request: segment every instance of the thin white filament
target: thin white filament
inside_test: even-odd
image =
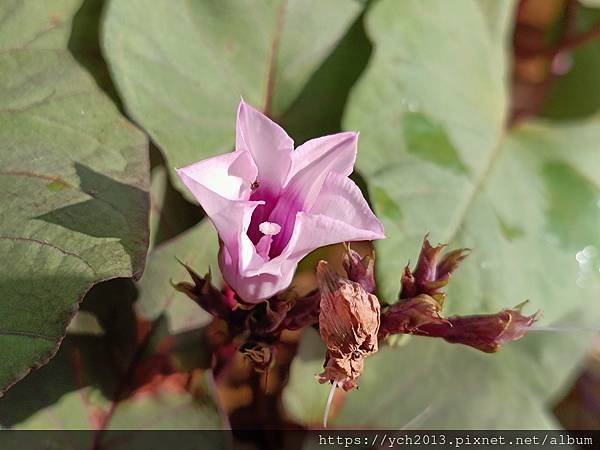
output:
[[[328,417],[331,405],[334,397],[335,391],[337,387],[337,381],[333,381],[331,389],[328,398],[324,414],[323,423],[324,428],[327,428],[327,425]]]
[[[530,328],[529,331],[537,331],[558,332],[596,332],[600,331],[600,328],[588,327],[567,326],[555,325],[550,325],[546,326],[535,326]]]
[[[428,405],[425,409],[418,414],[407,422],[401,429],[402,430],[407,430],[412,428],[416,428],[430,415],[431,405]]]

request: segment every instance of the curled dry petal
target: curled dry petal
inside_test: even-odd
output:
[[[235,151],[192,164],[177,171],[182,180],[204,209],[217,230],[220,240],[219,265],[226,281],[244,302],[254,304],[271,297],[289,286],[299,261],[310,252],[322,246],[347,241],[373,240],[384,238],[383,226],[370,209],[358,187],[348,177],[353,169],[357,151],[358,134],[351,132],[340,133],[311,140],[294,149],[293,141],[280,126],[242,101],[238,108]]]
[[[274,350],[271,346],[261,342],[249,341],[240,346],[239,350],[249,361],[257,372],[263,372],[269,368],[274,359]]]
[[[321,296],[320,303],[319,326],[321,336],[327,347],[327,353],[323,372],[319,377],[320,383],[335,382],[347,391],[356,387],[358,377],[361,375],[364,365],[364,358],[378,350],[377,338],[380,322],[380,306],[377,297],[369,293],[358,283],[343,278],[330,269],[325,261],[320,261],[317,270],[317,278]]]

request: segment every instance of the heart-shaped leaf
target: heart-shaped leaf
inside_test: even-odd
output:
[[[385,349],[367,360],[359,391],[349,393],[337,423],[400,427],[451,428],[532,428],[557,426],[548,411],[548,402],[560,393],[590,342],[589,328],[600,316],[599,304],[600,197],[599,118],[563,125],[551,123],[529,123],[512,130],[505,129],[508,101],[506,84],[509,11],[491,10],[488,2],[427,0],[397,2],[383,0],[373,5],[367,16],[367,31],[376,46],[373,60],[351,96],[344,125],[361,131],[358,166],[366,179],[377,214],[384,221],[388,238],[377,243],[378,280],[381,297],[392,303],[398,295],[401,270],[409,260],[415,261],[424,234],[430,232],[430,239],[474,250],[451,281],[446,307],[448,314],[491,313],[528,299],[545,314],[541,326],[573,331],[569,333],[532,332],[519,343],[507,344],[499,355],[480,354],[473,350],[425,338],[413,338],[403,348]],[[308,382],[306,373],[319,371],[322,359],[307,368],[301,357],[292,370],[290,389],[297,391]],[[296,408],[302,420],[314,420],[315,413]],[[510,2],[502,2],[502,9],[511,7]]]
[[[256,3],[250,0],[205,2],[160,0],[154,1],[150,9],[144,0],[111,0],[106,11],[103,32],[103,48],[116,84],[130,115],[145,128],[166,155],[169,167],[181,167],[212,155],[230,151],[234,144],[235,130],[234,126],[235,110],[241,95],[248,102],[274,116],[281,116],[296,98],[313,73],[327,56],[361,10],[359,2],[348,0],[333,0],[325,2],[314,0],[281,0]],[[174,177],[175,185],[183,188],[178,179]]]
[[[3,208],[0,224],[0,235],[2,311],[0,318],[0,393],[35,368],[45,363],[56,351],[70,320],[88,289],[97,282],[117,277],[139,277],[143,270],[148,239],[148,158],[146,137],[120,114],[117,108],[66,48],[73,17],[82,2],[65,0],[57,3],[8,1],[0,4],[0,15],[3,25],[0,29],[0,181],[0,202]]]

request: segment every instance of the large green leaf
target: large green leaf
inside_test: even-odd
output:
[[[581,352],[572,353],[573,349],[581,346],[592,337],[593,333],[573,334],[553,334],[538,332],[496,354],[485,354],[472,349],[424,337],[411,337],[405,345],[398,348],[384,347],[375,355],[366,359],[364,374],[360,379],[359,390],[347,393],[337,416],[330,420],[331,426],[360,426],[401,429],[528,429],[559,428],[558,424],[549,411],[549,403],[558,399],[563,392],[556,392],[555,386],[563,385],[569,374],[554,354],[558,352],[576,359]],[[284,394],[284,400],[287,408],[294,418],[310,426],[321,426],[330,385],[317,385],[314,375],[321,372],[325,350],[317,334],[309,330],[301,343],[299,355],[292,365],[290,384]]]
[[[148,238],[148,162],[146,138],[122,116],[91,75],[87,73],[67,49],[71,20],[81,1],[43,2],[7,1],[0,6],[3,25],[0,29],[0,202],[3,208],[0,227],[2,313],[0,317],[0,393],[35,368],[45,363],[55,352],[69,322],[86,292],[94,283],[116,277],[139,277],[143,270]]]
[[[179,167],[216,154],[230,151],[234,144],[235,128],[235,111],[241,95],[247,101],[275,116],[283,114],[359,13],[361,5],[353,0],[335,0],[324,2],[313,0],[274,0],[257,4],[250,0],[208,1],[162,0],[154,1],[150,9],[144,0],[111,0],[106,11],[103,32],[103,48],[118,89],[131,116],[145,128],[166,154],[169,167]]]
[[[218,407],[211,372],[198,373],[191,389],[185,388],[176,380],[159,383],[154,382],[126,397],[115,400],[115,396],[122,386],[123,374],[115,369],[113,357],[105,338],[91,337],[68,337],[58,354],[52,361],[6,394],[0,401],[0,428],[39,430],[57,429],[64,430],[95,430],[93,434],[56,433],[50,436],[52,441],[63,444],[78,436],[84,440],[85,448],[89,447],[94,438],[112,447],[125,440],[125,448],[130,448],[132,438],[141,440],[144,436],[128,436],[126,432],[117,434],[113,432],[99,435],[99,430],[180,429],[219,429],[228,427]],[[219,441],[228,438],[224,435],[213,435]],[[224,443],[215,442],[219,449]]]
[[[135,303],[138,293],[131,279],[118,279],[96,285],[88,294],[80,312],[96,319],[95,331],[91,334],[89,327],[69,327],[69,333],[56,357],[45,366],[11,389],[0,401],[0,428],[34,429],[88,430],[92,433],[53,433],[49,438],[57,448],[73,439],[81,440],[81,448],[89,448],[92,440],[111,448],[149,448],[142,443],[148,434],[128,434],[126,430],[147,429],[216,429],[229,427],[217,404],[212,377],[209,371],[180,372],[172,365],[170,356],[156,351],[154,344],[160,337],[160,326],[153,326],[145,337],[137,336],[145,327],[136,327]],[[226,434],[214,435],[214,445],[221,448],[227,438]],[[124,430],[121,434],[114,430]]]
[[[365,74],[351,96],[345,122],[347,127],[361,131],[358,160],[358,168],[367,179],[376,211],[385,221],[387,238],[380,247],[378,256],[385,264],[386,270],[380,272],[380,287],[387,298],[394,298],[399,286],[399,273],[409,258],[414,257],[418,242],[428,230],[432,233],[432,239],[446,239],[459,224],[461,210],[470,200],[470,194],[484,174],[502,133],[506,112],[505,62],[487,23],[491,17],[482,13],[475,2],[403,2],[399,4],[383,1],[374,5],[368,14],[367,29],[376,46],[376,52]],[[403,242],[405,246],[398,253],[397,241]],[[409,138],[415,145],[406,145]]]
[[[385,222],[387,239],[377,243],[379,287],[384,300],[394,301],[398,293],[401,270],[409,259],[415,261],[424,234],[431,231],[431,240],[449,243],[451,248],[468,247],[474,250],[451,281],[446,309],[450,313],[467,314],[493,312],[528,299],[545,313],[542,324],[573,331],[569,333],[533,332],[520,342],[507,345],[499,355],[480,354],[474,350],[424,338],[413,338],[401,349],[385,349],[367,361],[359,392],[349,393],[338,423],[400,427],[419,417],[417,427],[431,428],[531,428],[555,426],[546,406],[560,392],[591,341],[591,333],[584,331],[600,317],[599,251],[600,247],[600,194],[600,118],[570,124],[528,123],[515,130],[505,131],[507,96],[504,77],[508,63],[501,50],[509,40],[507,25],[492,26],[494,17],[504,22],[511,14],[491,14],[485,4],[468,0],[449,2],[439,0],[399,2],[380,0],[367,16],[367,30],[376,48],[373,60],[350,98],[345,125],[361,132],[358,166],[367,181],[376,212]],[[318,371],[321,362],[305,363],[306,358],[295,361],[290,386],[292,393],[308,382],[307,373]],[[287,395],[289,405],[303,421],[312,421],[317,414],[295,407],[292,394]]]

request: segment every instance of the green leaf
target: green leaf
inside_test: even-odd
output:
[[[0,318],[0,357],[4,361],[0,370],[0,393],[53,356],[80,301],[91,286],[100,281],[118,277],[139,277],[143,270],[148,238],[148,168],[147,141],[143,134],[122,117],[115,106],[66,48],[71,19],[81,2],[55,3],[3,1],[0,11],[4,26],[0,29],[0,199],[3,209],[0,225],[0,253],[5,264],[0,267],[0,280],[3,306]]]
[[[300,343],[297,354],[292,363],[290,370],[290,381],[283,393],[283,399],[286,410],[296,421],[309,426],[321,426],[323,422],[323,417],[329,393],[331,388],[331,384],[321,384],[317,382],[316,376],[323,372],[323,363],[326,351],[325,346],[319,334],[316,330],[309,328],[304,331]]]
[[[426,232],[430,232],[434,240],[446,239],[459,224],[459,217],[478,181],[483,175],[502,135],[506,116],[507,98],[504,76],[507,68],[500,45],[489,27],[489,17],[483,14],[476,2],[467,1],[447,2],[430,2],[407,1],[399,5],[392,2],[381,1],[373,5],[367,16],[367,30],[377,47],[374,57],[351,96],[344,126],[361,131],[357,165],[372,190],[383,189],[389,196],[385,203],[394,204],[403,212],[400,224],[383,216],[388,237],[379,247],[378,259],[385,260],[386,271],[380,271],[380,288],[387,300],[395,299],[399,286],[399,274],[409,258],[414,258],[418,243]],[[375,201],[376,212],[380,213]]]
[[[252,1],[209,1],[203,2],[159,0],[154,2],[151,9],[143,0],[110,0],[105,15],[102,44],[112,74],[129,114],[144,127],[165,153],[169,167],[180,167],[232,149],[235,135],[235,111],[241,95],[248,102],[275,117],[281,116],[298,96],[304,86],[360,12],[360,3],[350,0],[335,0],[324,2],[313,0],[285,0],[262,2],[258,5]],[[182,189],[181,182],[174,176],[176,186]]]
[[[58,354],[52,361],[6,394],[0,401],[0,424],[2,428],[38,430],[59,429],[67,433],[57,432],[47,438],[57,443],[65,443],[74,437],[68,430],[95,430],[96,433],[78,435],[87,441],[82,447],[91,447],[91,442],[95,437],[111,448],[123,439],[130,445],[130,439],[140,439],[140,436],[132,435],[126,430],[161,429],[219,429],[228,427],[218,408],[211,374],[207,371],[204,375],[198,374],[192,388],[188,390],[167,382],[141,390],[118,401],[113,400],[120,387],[123,374],[114,370],[112,355],[104,339],[96,338],[68,337]],[[216,436],[219,440],[226,439],[225,434]],[[99,430],[106,430],[111,432],[98,435]],[[220,448],[224,443],[214,442]],[[124,430],[115,434],[114,430]]]
[[[580,0],[581,3],[586,6],[592,8],[600,8],[600,0]]]
[[[401,429],[557,429],[559,425],[548,409],[548,403],[559,399],[563,391],[548,393],[571,379],[566,370],[556,370],[564,361],[557,361],[554,354],[558,351],[576,358],[582,352],[572,353],[573,349],[581,346],[595,334],[551,333],[536,332],[525,340],[510,344],[498,354],[484,354],[473,349],[423,337],[411,337],[406,345],[396,348],[385,346],[375,355],[366,359],[364,372],[359,381],[359,389],[346,393],[339,414],[329,419],[332,426],[358,426]],[[284,402],[292,417],[310,426],[321,426],[330,385],[319,385],[313,375],[321,372],[325,350],[323,345],[318,345],[319,336],[310,329],[302,340],[298,356],[292,364],[290,383],[284,394]],[[336,396],[344,395],[337,391]]]
[[[372,51],[372,47],[365,33],[364,24],[364,11],[357,18],[337,45],[313,74],[304,86],[298,96],[281,117],[280,123],[289,134],[299,143],[315,137],[336,133],[342,129],[341,121],[346,103],[351,89],[366,66]],[[316,107],[314,99],[326,99]]]
[[[172,363],[172,357],[151,347],[160,332],[160,326],[153,326],[145,337],[138,336],[143,329],[136,327],[135,303],[138,293],[131,279],[118,279],[96,285],[88,294],[80,312],[94,317],[103,333],[89,334],[69,334],[56,357],[45,366],[17,385],[0,399],[0,428],[30,429],[90,430],[94,433],[55,433],[49,436],[57,448],[75,437],[82,440],[81,448],[92,447],[90,441],[95,440],[110,448],[121,445],[128,448],[146,435],[130,434],[126,430],[149,429],[218,429],[229,427],[219,409],[210,371],[180,372]],[[215,435],[218,441],[228,439],[225,434]],[[214,442],[220,448],[224,442]]]
[[[167,321],[168,330],[173,334],[185,331],[205,325],[209,320],[210,316],[195,303],[184,294],[175,290],[170,282],[191,281],[188,273],[178,259],[196,270],[199,274],[203,275],[211,269],[214,284],[218,286],[220,282],[220,274],[217,261],[218,247],[218,239],[213,227],[209,220],[204,221],[170,241],[152,251],[149,257],[145,273],[138,285],[140,293],[136,307],[138,314],[147,320],[153,321],[164,315]]]
[[[374,57],[350,99],[345,125],[361,132],[358,165],[369,187],[377,214],[383,219],[388,238],[377,242],[378,280],[382,299],[393,302],[398,295],[401,270],[408,260],[415,261],[424,235],[429,231],[431,240],[448,243],[450,248],[469,247],[473,252],[452,279],[445,308],[448,314],[491,313],[530,298],[530,307],[543,310],[542,328],[566,332],[533,331],[520,342],[507,344],[497,356],[427,338],[412,338],[403,348],[386,348],[367,360],[359,391],[348,394],[337,424],[427,428],[527,428],[556,427],[547,405],[562,391],[591,341],[600,312],[597,299],[600,294],[600,191],[598,147],[600,140],[600,117],[562,125],[542,122],[526,124],[515,130],[505,131],[507,92],[504,77],[508,63],[501,49],[509,43],[508,26],[490,27],[491,16],[480,9],[483,4],[469,0],[449,2],[439,0],[399,2],[380,0],[367,15],[367,31],[375,45]],[[306,358],[294,361],[289,389],[297,391],[308,382],[306,373],[319,371],[322,355],[309,364]],[[302,420],[311,422],[317,414],[296,409]]]

